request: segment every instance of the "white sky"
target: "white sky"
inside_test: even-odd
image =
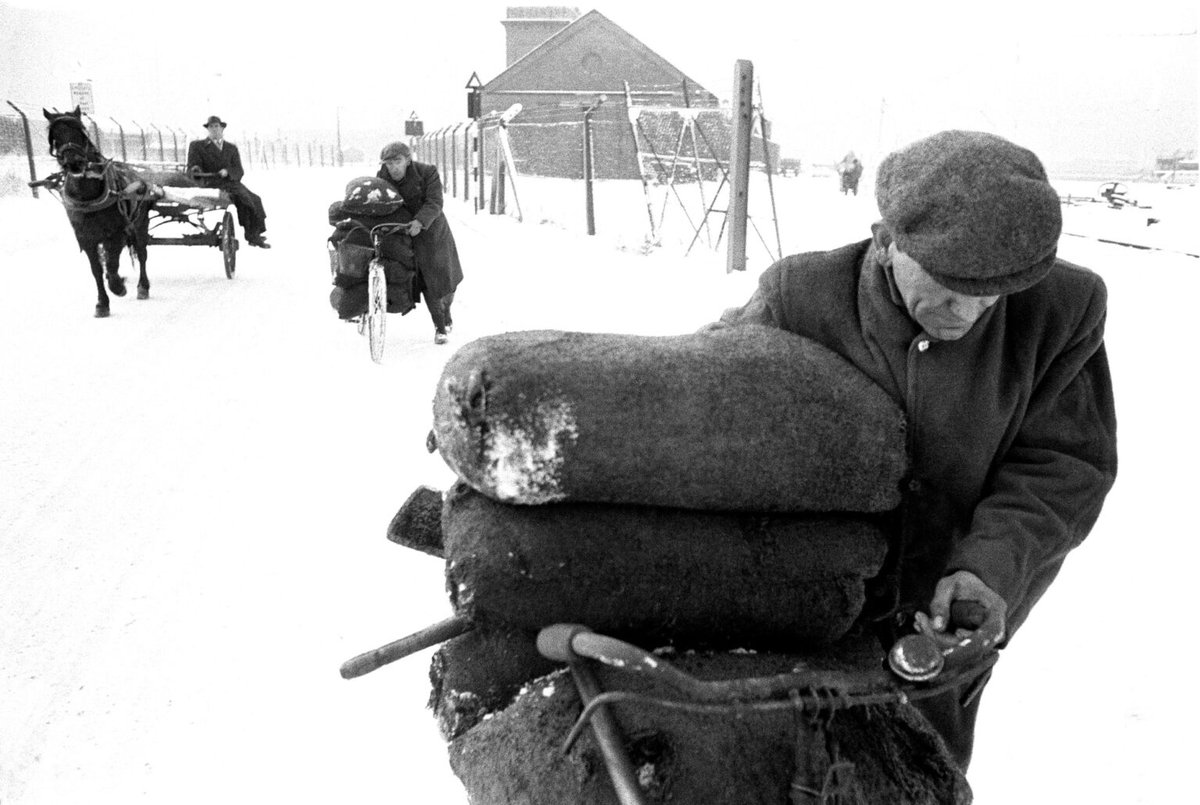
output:
[[[948,126],[985,128],[1016,137],[1043,153],[1062,135],[1054,114],[1067,106],[1095,118],[1108,104],[1124,128],[1144,127],[1147,150],[1179,139],[1178,91],[1195,111],[1196,3],[1192,0],[1129,2],[858,2],[780,4],[771,0],[651,4],[641,0],[601,0],[576,4],[582,13],[596,8],[713,92],[728,97],[735,59],[752,60],[768,116],[776,122],[777,140],[806,149],[821,136],[866,153]],[[367,0],[320,6],[315,10],[255,0],[228,5],[217,30],[204,30],[202,5],[128,0],[95,16],[96,3],[79,0],[9,0],[8,6],[55,8],[113,22],[100,39],[70,47],[59,62],[65,107],[68,82],[91,78],[104,113],[132,119],[154,113],[182,122],[214,112],[249,129],[332,128],[340,107],[343,128],[368,128],[399,123],[414,112],[433,128],[463,119],[465,83],[474,71],[486,82],[504,69],[504,10],[520,3],[485,0],[414,4]],[[1082,147],[1128,151],[1131,145],[1110,133],[1097,132]],[[1192,91],[1180,90],[1179,70],[1191,65]],[[80,37],[67,25],[53,49]],[[1194,114],[1182,138],[1196,147]],[[887,109],[888,126],[880,126],[880,108]]]

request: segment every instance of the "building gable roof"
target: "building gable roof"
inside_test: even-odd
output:
[[[625,80],[633,87],[655,85],[678,88],[685,79],[698,94],[711,94],[639,40],[595,9],[576,19],[519,59],[482,87],[484,92],[555,91],[622,92]]]

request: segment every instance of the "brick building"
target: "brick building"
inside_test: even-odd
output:
[[[583,176],[583,111],[599,102],[591,116],[597,179],[640,178],[638,162],[626,99],[626,83],[633,107],[656,107],[659,112],[639,118],[642,153],[656,152],[661,158],[643,157],[647,168],[661,176],[675,152],[688,115],[696,116],[693,137],[684,137],[684,156],[690,158],[694,138],[706,177],[720,174],[715,161],[728,162],[731,124],[717,97],[597,10],[580,15],[576,7],[509,7],[504,23],[508,67],[481,87],[482,112],[503,111],[520,102],[522,110],[508,126],[518,172],[526,174],[575,178]],[[756,139],[754,157],[761,159],[761,142]]]

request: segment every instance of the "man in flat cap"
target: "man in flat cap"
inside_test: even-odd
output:
[[[411,236],[418,276],[418,294],[424,298],[435,328],[434,340],[435,344],[446,344],[453,325],[451,306],[457,286],[464,279],[454,237],[443,211],[443,186],[436,166],[413,161],[411,148],[405,142],[393,142],[382,148],[380,158],[381,166],[376,177],[390,183],[403,199],[403,205],[413,218],[408,232]]]
[[[717,325],[766,324],[798,333],[835,350],[886,390],[906,411],[911,466],[887,570],[876,580],[866,612],[886,646],[915,626],[946,640],[957,634],[950,607],[956,601],[973,602],[1004,622],[1004,642],[1011,638],[1057,574],[1067,553],[1084,539],[1096,521],[1117,470],[1115,409],[1104,342],[1106,287],[1095,273],[1055,257],[1062,224],[1059,198],[1034,153],[989,133],[945,130],[888,155],[878,168],[876,194],[882,220],[872,226],[872,238],[834,250],[789,256],[766,269],[747,304],[726,311]],[[970,761],[976,712],[984,678],[966,687],[917,703],[964,772]]]
[[[232,199],[244,231],[246,240],[250,245],[262,248],[271,248],[265,239],[266,217],[261,198],[246,187],[242,182],[244,171],[237,146],[224,140],[224,132],[227,124],[215,115],[211,115],[206,122],[207,138],[191,141],[188,151],[187,166],[188,173],[197,172],[214,175],[197,179],[202,186],[218,188],[228,193]]]

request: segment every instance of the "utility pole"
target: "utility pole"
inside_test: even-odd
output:
[[[339,168],[343,166],[343,156],[340,121],[340,105],[335,110],[336,128],[336,164]]]

